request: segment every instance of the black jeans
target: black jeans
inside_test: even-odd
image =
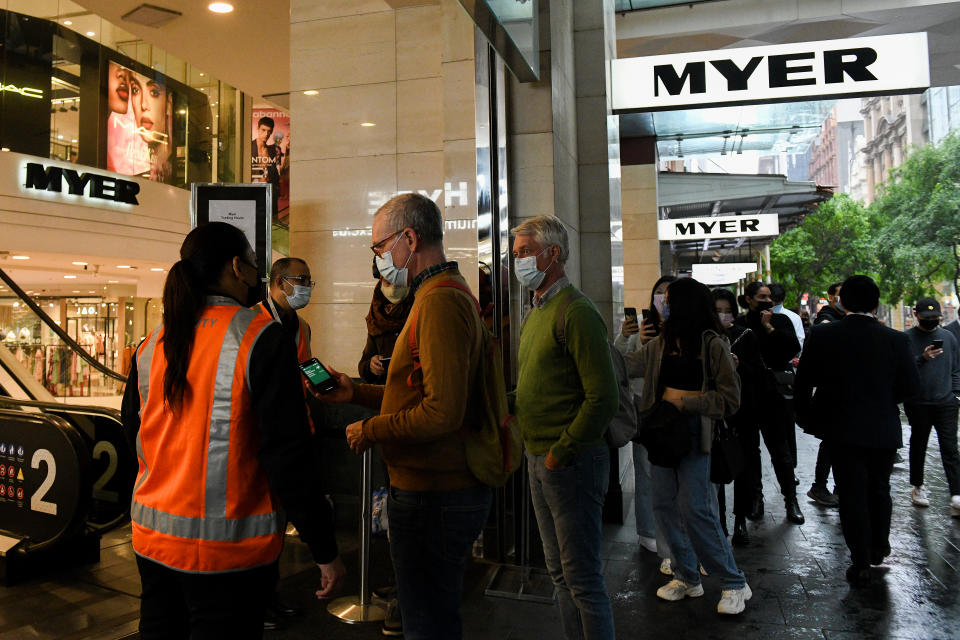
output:
[[[832,463],[828,447],[824,441],[821,441],[818,452],[815,468],[815,476],[814,485],[822,486],[825,490],[827,487],[827,482],[831,471]]]
[[[136,556],[142,584],[140,634],[143,640],[168,640],[259,639],[263,637],[263,623],[266,604],[271,600],[275,586],[276,563],[247,570],[213,574],[195,574],[178,571],[141,557]]]
[[[772,464],[781,492],[785,499],[793,498],[796,494],[796,486],[794,480],[794,469],[796,465],[796,446],[793,402],[771,391],[763,401],[764,409],[757,417],[757,427],[744,429],[746,460],[746,467],[742,476],[758,493],[762,491],[762,478],[761,459],[759,451],[759,436],[763,434],[763,440],[771,459]]]
[[[915,486],[921,486],[924,481],[924,466],[929,436],[932,428],[936,429],[941,454],[941,458],[951,495],[960,495],[960,454],[958,454],[958,406],[952,402],[946,405],[908,404],[904,405],[906,415],[911,426],[910,449],[909,453],[910,463],[910,483]]]
[[[828,446],[833,462],[834,479],[839,489],[839,512],[843,534],[851,555],[852,562],[855,567],[864,568],[871,564],[879,564],[883,557],[889,554],[889,536],[892,505],[889,482],[896,450],[860,447],[830,442]]]

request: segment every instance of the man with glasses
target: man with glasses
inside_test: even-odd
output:
[[[483,413],[485,398],[480,369],[484,341],[482,325],[475,302],[456,262],[447,261],[443,252],[443,218],[435,202],[421,195],[409,193],[393,197],[377,211],[372,224],[373,250],[382,279],[395,287],[409,286],[414,302],[394,349],[385,386],[353,383],[345,374],[333,372],[340,386],[321,398],[329,402],[351,402],[379,410],[379,415],[347,426],[346,435],[349,445],[358,454],[374,444],[380,444],[391,482],[388,501],[390,524],[390,551],[396,575],[404,638],[456,640],[462,637],[460,604],[467,555],[486,521],[493,492],[475,478],[468,468],[462,431],[475,425],[474,417]]]
[[[256,304],[255,309],[281,323],[284,331],[296,345],[298,362],[304,362],[312,358],[310,343],[311,333],[308,323],[296,311],[304,308],[309,301],[315,282],[311,278],[309,267],[303,259],[292,257],[287,257],[276,260],[271,267],[269,293],[267,299]],[[275,589],[273,602],[268,604],[264,623],[264,630],[277,630],[283,628],[282,618],[298,615],[299,611],[283,603],[278,597]],[[316,432],[308,404],[307,414],[311,432]],[[306,491],[318,491],[317,487],[306,487]],[[275,580],[280,579],[277,573]]]

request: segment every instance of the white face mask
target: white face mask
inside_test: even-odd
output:
[[[376,264],[382,278],[385,282],[398,287],[405,287],[408,283],[408,270],[406,266],[411,258],[413,254],[411,253],[403,267],[397,268],[393,261],[392,254],[392,250],[404,235],[401,233],[389,251],[383,253],[382,256],[376,256]]]
[[[293,287],[294,291],[293,295],[284,294],[288,303],[292,309],[297,310],[304,308],[308,303],[311,297],[312,289],[310,286],[302,285],[290,285]]]
[[[721,324],[725,327],[729,327],[734,324],[735,318],[732,313],[720,313],[718,314]]]
[[[660,293],[656,293],[653,297],[653,304],[656,309],[661,316],[665,315],[664,314],[664,308],[665,294]]]
[[[383,281],[381,284],[381,291],[390,303],[395,304],[399,303],[408,296],[410,289],[406,286],[395,286]]]
[[[536,254],[521,258],[515,258],[515,274],[518,281],[525,287],[532,290],[538,289],[546,275],[546,271],[540,271],[536,265],[536,258],[546,250],[546,247]]]

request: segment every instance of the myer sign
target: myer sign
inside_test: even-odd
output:
[[[48,192],[63,193],[64,189],[68,194],[94,199],[100,199],[133,205],[139,205],[137,198],[141,186],[137,183],[112,176],[74,170],[57,166],[45,166],[39,163],[28,162],[25,166],[26,176],[24,186],[25,190],[36,190]]]
[[[779,235],[778,214],[759,214],[754,215],[667,219],[658,221],[658,236],[660,241],[673,241],[715,239]]]
[[[620,111],[651,111],[689,107],[786,101],[805,97],[848,96],[923,90],[930,86],[927,33],[905,34],[732,49],[659,56],[612,60],[613,109]]]

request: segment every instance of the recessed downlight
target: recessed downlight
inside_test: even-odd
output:
[[[86,34],[88,37],[92,37],[96,35],[95,32],[91,31],[87,31]]]
[[[63,278],[66,279],[75,279],[78,277],[75,275],[64,275]]]
[[[25,255],[15,255],[10,257],[13,259],[16,260],[26,260],[30,259],[30,257]]]
[[[79,261],[75,261],[71,264],[78,266],[87,266],[88,264],[87,262]]]
[[[149,269],[153,272],[161,272],[165,270],[162,268],[155,268],[157,267]]]
[[[227,2],[213,2],[208,5],[208,9],[212,12],[220,14],[224,14],[232,12],[234,9],[233,5]]]
[[[121,269],[130,269],[133,267],[130,265],[117,265],[116,268]]]
[[[65,20],[64,19],[63,24],[67,26],[71,26],[73,24],[71,20]]]
[[[368,122],[364,122],[360,123],[361,128],[362,127],[372,127],[376,126],[376,123]]]
[[[318,95],[319,91],[311,89],[312,90],[305,90],[303,93],[308,96],[313,96]]]

